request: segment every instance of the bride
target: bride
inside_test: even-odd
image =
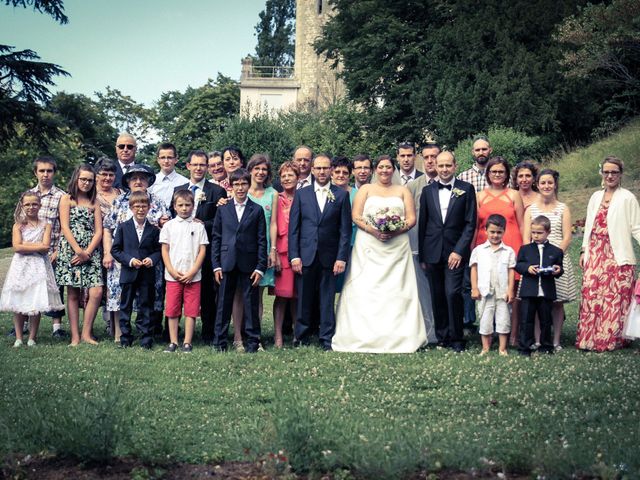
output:
[[[353,203],[352,218],[358,229],[344,286],[338,305],[336,319],[336,332],[332,341],[332,350],[347,352],[395,353],[407,353],[414,352],[426,343],[426,334],[419,300],[412,254],[407,233],[416,223],[416,217],[413,197],[406,187],[391,184],[395,168],[394,161],[386,154],[375,160],[376,183],[363,185],[358,191]],[[375,216],[397,214],[404,216],[404,224],[394,231],[387,231],[375,226]]]

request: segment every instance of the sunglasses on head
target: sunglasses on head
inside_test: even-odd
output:
[[[136,148],[136,145],[128,144],[118,144],[117,147],[118,149],[122,150],[126,149],[127,150],[132,150]]]

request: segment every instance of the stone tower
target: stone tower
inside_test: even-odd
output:
[[[312,44],[322,35],[322,28],[332,14],[332,9],[327,0],[296,0],[296,29],[294,75],[300,86],[297,97],[298,104],[311,104],[322,108],[327,106],[344,96],[345,90],[343,83],[336,78],[336,71],[330,68],[330,62],[326,62],[323,57],[317,55]]]
[[[241,102],[241,115],[250,116],[262,112],[273,113],[284,110],[294,110],[306,106],[325,108],[345,95],[344,83],[336,78],[336,71],[331,68],[331,64],[316,54],[313,44],[322,34],[322,28],[332,15],[332,9],[327,0],[296,0],[295,67],[269,67],[254,65],[251,57],[243,58],[240,82]]]

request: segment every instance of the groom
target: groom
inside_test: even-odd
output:
[[[296,273],[297,305],[297,319],[295,327],[295,336],[297,344],[307,345],[310,341],[312,310],[315,295],[319,296],[320,316],[319,342],[323,350],[331,350],[331,341],[335,331],[335,318],[334,305],[336,276],[344,271],[350,250],[351,226],[351,210],[348,192],[330,184],[331,164],[330,158],[325,155],[318,155],[313,160],[312,168],[313,178],[312,184],[297,191],[290,211],[289,230],[289,256],[292,270]]]
[[[439,180],[425,187],[420,198],[419,229],[419,257],[421,266],[429,278],[438,345],[450,348],[458,353],[466,349],[463,337],[463,319],[464,313],[462,291],[464,270],[469,261],[470,249],[476,225],[476,199],[474,187],[469,183],[455,179],[456,161],[452,152],[441,152],[436,159],[436,169]]]

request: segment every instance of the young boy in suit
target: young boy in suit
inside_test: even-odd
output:
[[[527,356],[531,356],[531,348],[535,341],[534,336],[534,325],[536,313],[538,314],[541,332],[539,352],[546,353],[553,353],[554,349],[551,336],[553,302],[556,298],[556,292],[555,279],[563,274],[563,250],[549,243],[547,239],[551,229],[550,221],[546,216],[540,215],[532,220],[531,233],[532,243],[522,246],[519,251],[515,270],[522,275],[520,294],[521,301],[519,315],[520,319],[519,342],[518,346],[519,354]]]
[[[122,347],[131,347],[133,340],[130,323],[134,300],[138,294],[138,313],[136,319],[136,326],[141,333],[140,346],[146,349],[151,349],[153,342],[153,331],[151,317],[155,292],[155,271],[154,266],[160,259],[159,230],[146,220],[150,205],[147,193],[143,192],[132,192],[129,198],[129,205],[134,217],[120,224],[116,232],[111,251],[113,256],[122,266],[120,281],[122,292],[120,303],[120,321],[121,335],[120,339]]]
[[[165,313],[168,319],[170,342],[164,352],[173,353],[177,350],[179,321],[184,305],[185,325],[185,332],[182,351],[189,354],[192,350],[192,340],[194,331],[195,321],[200,312],[201,296],[201,281],[202,277],[201,268],[205,258],[208,240],[204,224],[193,219],[192,215],[194,208],[194,194],[188,190],[177,190],[173,195],[172,208],[177,216],[165,224],[160,233],[160,242],[162,246],[162,256],[165,269],[166,290]]]
[[[218,299],[213,348],[218,351],[226,351],[228,342],[227,337],[235,292],[237,288],[241,289],[244,305],[244,326],[243,337],[245,341],[245,351],[249,353],[257,352],[260,340],[259,299],[259,283],[267,267],[266,223],[262,207],[249,199],[248,194],[251,178],[247,170],[241,168],[231,173],[229,180],[233,189],[234,199],[218,209],[213,225],[212,246],[212,263],[215,281],[220,285]]]

